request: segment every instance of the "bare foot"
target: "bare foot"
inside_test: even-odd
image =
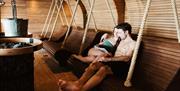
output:
[[[61,87],[62,91],[81,91],[81,88],[79,84],[78,86],[78,84],[74,82],[70,82],[66,81],[60,79],[58,83],[59,86]]]

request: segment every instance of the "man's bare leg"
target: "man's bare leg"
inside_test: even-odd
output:
[[[81,91],[81,87],[83,86],[81,86],[75,82],[64,81],[64,80],[59,79],[58,84],[60,87],[62,91]]]
[[[76,91],[80,90],[83,85],[91,78],[96,71],[97,70],[102,66],[103,66],[103,64],[98,62],[94,62],[96,63],[92,63],[87,67],[89,68],[86,68],[85,72],[83,74],[80,79],[74,82],[68,82],[60,79],[58,83],[59,86],[63,89],[65,90],[63,91]]]
[[[82,88],[83,91],[86,91],[91,89],[99,84],[106,76],[106,75],[111,74],[113,74],[110,67],[109,67],[105,65],[101,67],[94,76],[91,77]]]

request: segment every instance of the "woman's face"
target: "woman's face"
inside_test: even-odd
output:
[[[125,33],[122,29],[119,29],[115,28],[114,33],[114,37],[118,37],[116,38],[120,37],[123,41],[126,37],[127,35],[126,31]]]

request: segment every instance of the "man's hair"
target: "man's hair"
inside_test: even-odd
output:
[[[131,31],[132,28],[130,24],[128,23],[121,23],[117,25],[113,28],[121,29],[125,32],[126,31],[130,32],[128,33],[131,34],[132,29]]]

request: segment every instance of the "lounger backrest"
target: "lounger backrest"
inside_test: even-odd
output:
[[[66,26],[60,26],[60,27],[59,31],[55,31],[52,36],[51,38],[51,42],[52,41],[58,42],[63,40],[66,34],[68,27],[69,26],[64,25]]]
[[[94,46],[95,45],[99,43],[101,38],[104,33],[106,33],[108,32],[100,31],[98,32],[97,32],[93,40],[90,45],[85,48],[87,49],[84,49],[81,55],[86,56],[88,52],[88,50]]]
[[[64,48],[68,50],[68,51],[72,51],[71,52],[76,54],[79,53],[80,48],[84,32],[84,30],[80,30],[74,29],[76,30],[73,29],[71,33],[67,39],[66,44],[65,42]],[[95,36],[95,32],[88,32],[86,38],[85,42],[83,46],[83,50],[88,46],[90,45],[93,40]]]

